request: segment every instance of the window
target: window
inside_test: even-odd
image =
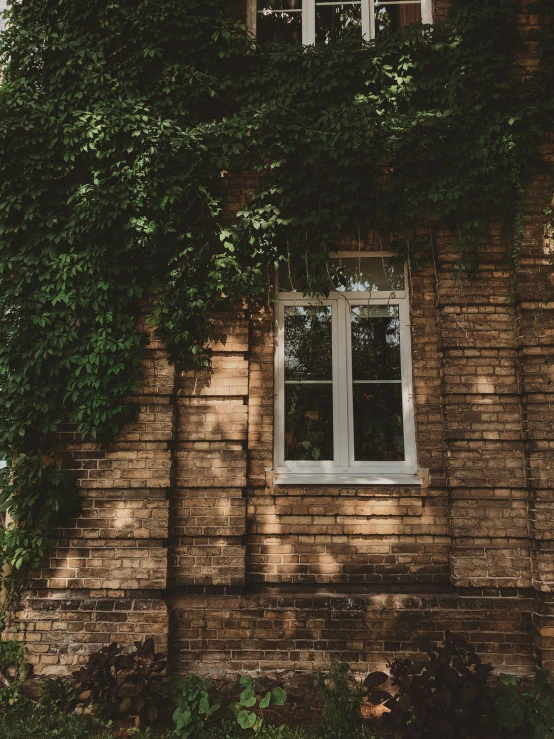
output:
[[[428,24],[432,24],[432,0],[346,0],[339,2],[332,0],[248,0],[248,24],[251,31],[262,42],[295,43],[309,44],[330,42],[353,38],[371,39],[385,30],[390,30],[419,21]]]
[[[278,484],[420,484],[416,474],[415,436],[412,403],[409,316],[405,269],[385,256],[340,251],[330,261],[330,273],[337,276],[341,284],[328,298],[316,299],[305,297],[295,289],[294,280],[286,273],[280,276],[276,318],[275,466]]]

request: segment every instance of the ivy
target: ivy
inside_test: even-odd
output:
[[[135,411],[127,399],[138,385],[146,337],[138,327],[145,313],[180,367],[191,362],[209,367],[210,312],[242,302],[267,299],[268,277],[279,263],[287,260],[309,293],[328,290],[327,254],[339,245],[357,242],[395,249],[401,255],[426,255],[437,229],[449,228],[458,247],[458,269],[473,269],[478,245],[486,243],[491,219],[501,219],[512,242],[515,271],[526,180],[539,161],[540,145],[553,123],[553,10],[548,0],[536,4],[541,16],[538,71],[522,80],[516,66],[522,47],[517,25],[517,4],[512,0],[454,0],[447,21],[430,28],[417,25],[382,35],[374,42],[310,47],[258,47],[238,22],[228,19],[224,0],[22,0],[9,3],[9,19],[0,47],[4,72],[0,89],[0,378],[4,405],[0,417],[0,446],[8,460],[1,503],[15,521],[0,540],[0,556],[14,567],[38,567],[53,529],[73,511],[76,492],[60,461],[49,456],[54,432],[63,424],[74,424],[81,436],[108,443]],[[258,176],[236,218],[230,218],[225,205],[230,180],[246,168]]]

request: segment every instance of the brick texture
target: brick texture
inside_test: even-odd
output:
[[[538,175],[529,186],[520,266],[515,287],[509,271],[509,245],[501,228],[493,224],[489,242],[480,248],[479,268],[473,279],[461,278],[454,269],[456,254],[449,232],[438,232],[435,263],[411,269],[410,296],[416,440],[422,486],[274,486],[273,477],[274,341],[271,309],[238,310],[213,316],[212,369],[176,371],[152,332],[144,363],[144,380],[133,396],[139,412],[110,447],[82,442],[71,428],[61,428],[55,443],[80,482],[83,513],[59,532],[47,566],[38,573],[4,636],[15,635],[27,642],[37,674],[62,674],[85,659],[86,653],[112,640],[126,642],[152,635],[170,652],[172,670],[206,673],[276,669],[311,670],[338,654],[362,670],[383,666],[387,656],[412,652],[417,635],[441,639],[446,628],[467,634],[481,654],[503,671],[529,673],[535,664],[554,668],[554,301],[549,248],[543,237],[543,211],[552,198],[552,181]],[[244,203],[255,179],[247,174],[228,179],[228,218]],[[434,16],[443,18],[447,3],[437,0]],[[533,17],[521,14],[522,27],[530,27]],[[553,142],[544,147],[547,157],[554,158]],[[521,57],[522,75],[533,63]]]

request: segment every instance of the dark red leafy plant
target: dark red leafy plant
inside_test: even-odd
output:
[[[487,682],[493,669],[491,665],[483,663],[466,640],[447,631],[445,640],[441,648],[431,644],[424,649],[428,657],[420,662],[413,662],[409,659],[395,659],[389,665],[394,690],[390,692],[381,688],[389,677],[384,673],[370,673],[364,683],[368,690],[368,700],[374,704],[383,704],[391,712],[383,715],[383,721],[393,733],[395,739],[499,739],[502,735],[494,720],[494,700]]]
[[[143,642],[135,641],[135,651],[124,655],[122,646],[113,643],[90,656],[87,664],[78,671],[74,672],[73,676],[80,699],[85,705],[94,704],[112,716],[124,714],[134,717],[137,726],[156,720],[160,707],[166,700],[163,690],[164,671],[167,664],[166,654],[156,652],[154,641],[151,637]]]

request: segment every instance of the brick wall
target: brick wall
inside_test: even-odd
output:
[[[168,492],[171,486],[172,442],[174,432],[174,369],[169,365],[166,352],[151,332],[144,365],[144,380],[132,399],[138,406],[138,414],[113,444],[106,448],[99,444],[83,443],[72,428],[62,428],[55,442],[76,476],[82,499],[82,514],[59,532],[45,567],[35,578],[2,638],[19,638],[27,643],[30,661],[37,675],[66,674],[86,660],[87,654],[114,640],[125,644],[154,635],[160,648],[167,650],[168,611],[164,595],[167,583]]]
[[[273,480],[273,318],[269,309],[214,316],[213,369],[175,372],[163,347],[150,335],[143,385],[134,394],[140,413],[109,448],[81,442],[72,429],[60,429],[58,444],[78,476],[84,511],[60,533],[47,567],[36,577],[7,633],[26,640],[37,674],[64,673],[83,660],[89,651],[114,639],[124,642],[152,635],[171,656],[173,670],[213,673],[262,669],[313,669],[338,654],[362,670],[383,666],[388,655],[413,651],[414,638],[423,634],[440,640],[446,628],[467,633],[479,651],[503,671],[529,673],[535,663],[554,668],[554,614],[553,457],[554,308],[548,249],[542,234],[543,210],[549,203],[553,189],[549,180],[539,176],[530,186],[521,263],[515,294],[508,269],[508,247],[500,228],[493,228],[474,279],[462,279],[454,273],[455,252],[448,233],[438,233],[436,262],[411,271],[410,284],[416,441],[422,486],[275,486]],[[253,180],[245,176],[229,181],[229,214],[242,205]],[[436,3],[437,18],[446,4]]]

